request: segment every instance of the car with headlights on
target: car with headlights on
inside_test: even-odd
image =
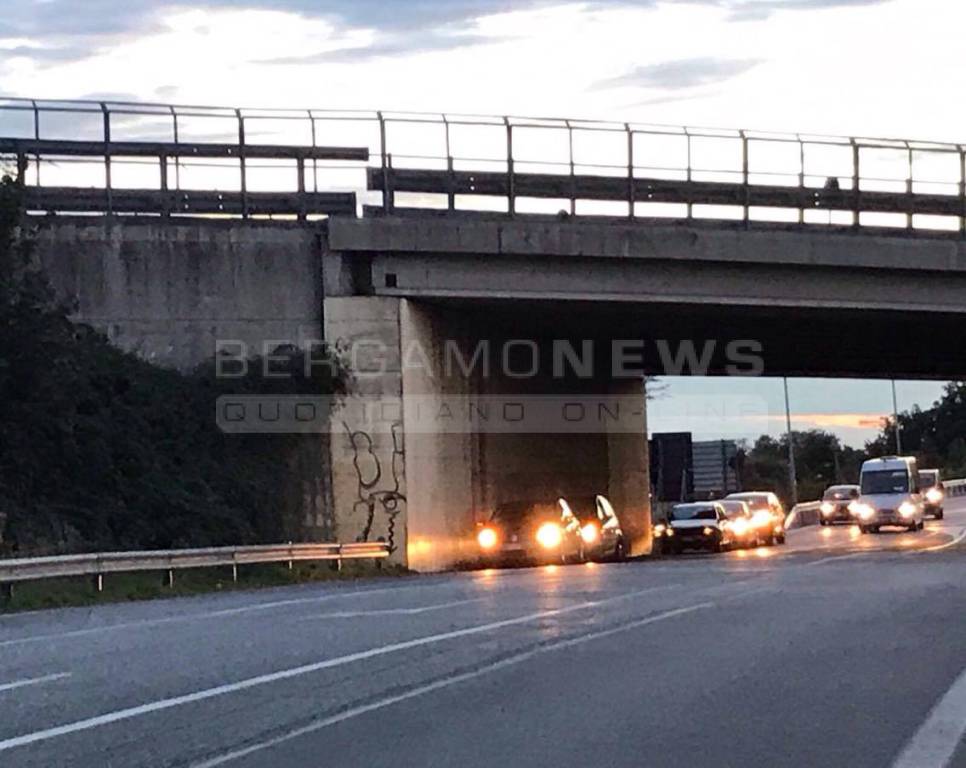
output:
[[[924,512],[926,516],[931,516],[941,521],[944,517],[943,503],[945,494],[945,489],[941,479],[939,469],[919,469],[919,478],[920,490],[924,498]]]
[[[489,519],[478,527],[477,541],[481,563],[488,565],[554,563],[579,559],[581,552],[579,536],[567,530],[560,499],[507,501],[497,505]]]
[[[825,526],[832,525],[837,522],[853,523],[852,505],[860,496],[860,485],[834,485],[827,488],[820,503],[820,525]]]
[[[752,516],[752,523],[762,544],[768,545],[785,543],[785,511],[776,494],[764,491],[752,491],[750,492],[738,492],[727,495],[724,500],[738,500],[743,501],[749,506]]]
[[[852,509],[862,533],[877,533],[882,526],[900,526],[914,532],[924,528],[924,507],[919,485],[919,476],[915,458],[890,456],[864,461],[860,475],[860,498],[853,503]]]
[[[567,536],[578,541],[580,560],[623,560],[627,554],[627,545],[619,519],[610,501],[604,496],[599,494],[592,496],[561,497],[558,502],[561,508],[563,525]]]
[[[760,544],[758,531],[752,522],[752,514],[750,508],[746,502],[734,499],[725,499],[718,502],[725,511],[730,529],[734,539],[734,545],[738,547],[756,547]]]
[[[727,513],[720,503],[713,501],[675,504],[669,511],[667,524],[655,526],[654,534],[666,540],[666,550],[678,555],[686,549],[697,549],[720,552],[734,546],[735,539],[729,523]]]

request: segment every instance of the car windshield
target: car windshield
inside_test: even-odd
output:
[[[735,501],[723,501],[721,504],[730,520],[731,519],[746,515],[747,509],[743,503]]]
[[[902,468],[895,470],[882,470],[866,471],[862,473],[861,482],[861,494],[877,494],[904,493],[909,492],[909,479],[908,472]]]
[[[827,489],[823,498],[826,500],[841,500],[850,498],[854,490],[851,486],[834,486]]]
[[[682,504],[672,508],[670,516],[670,520],[716,520],[716,513],[714,507],[709,505],[689,504]]]
[[[492,521],[509,525],[517,525],[531,518],[559,516],[559,513],[555,512],[556,506],[553,502],[513,501],[499,504],[493,513]]]
[[[762,509],[766,509],[770,506],[768,495],[761,494],[763,495],[743,496],[740,500],[745,502],[752,511]]]
[[[919,472],[919,479],[920,487],[924,490],[934,486],[937,482],[937,474],[932,472]]]
[[[597,504],[595,496],[581,496],[573,497],[567,496],[562,499],[561,508],[565,503],[575,517],[582,521],[595,520],[599,518],[597,511]]]

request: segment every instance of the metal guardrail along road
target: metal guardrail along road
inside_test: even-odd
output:
[[[893,227],[966,236],[966,144],[732,130],[566,119],[366,111],[244,109],[117,102],[58,101],[0,98],[0,159],[7,157],[24,185],[27,209],[34,212],[311,218],[373,211],[392,212],[409,208],[520,214],[552,214],[709,219],[853,227]]]
[[[61,577],[90,575],[95,577],[98,590],[102,588],[104,574],[146,571],[168,571],[169,584],[173,584],[175,570],[191,568],[220,567],[232,567],[233,580],[237,581],[237,569],[241,564],[288,562],[290,569],[296,561],[336,561],[340,567],[343,560],[364,559],[380,560],[389,557],[389,544],[382,542],[358,542],[343,544],[334,543],[263,545],[156,551],[115,552],[0,560],[0,581],[8,590],[14,582]]]

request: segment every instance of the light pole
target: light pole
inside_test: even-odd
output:
[[[790,414],[790,409],[787,377],[783,377],[786,423],[786,431],[788,446],[788,462],[789,480],[793,505],[798,503],[797,482],[797,477]]]
[[[891,383],[893,406],[894,428],[895,432],[896,452],[897,456],[902,456],[902,451],[900,429],[898,415],[895,380],[892,378]]]

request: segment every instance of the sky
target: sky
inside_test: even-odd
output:
[[[960,141],[966,118],[966,68],[962,64],[962,35],[966,25],[966,4],[957,0],[529,0],[214,0],[203,2],[149,0],[4,0],[0,23],[0,95],[39,98],[80,98],[288,108],[337,108],[593,117],[620,121]],[[652,407],[652,426],[700,430],[701,437],[778,433],[785,419],[780,381],[741,382],[674,378]],[[790,387],[795,428],[826,427],[856,446],[874,435],[876,420],[891,410],[891,390],[886,382],[795,380]],[[759,398],[766,416],[695,418],[682,405],[691,397],[747,397]],[[939,383],[899,382],[899,407],[929,406],[941,392]]]

